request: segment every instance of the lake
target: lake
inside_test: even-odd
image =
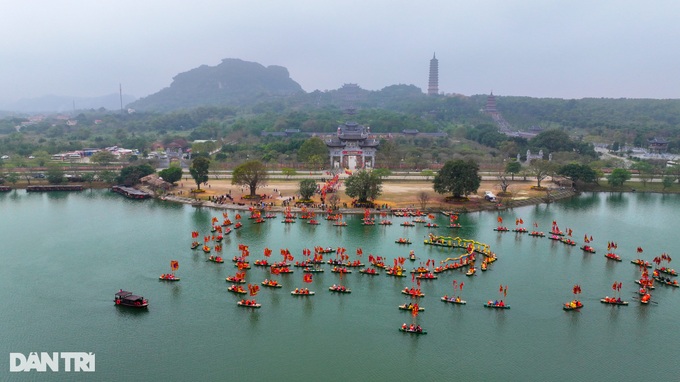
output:
[[[204,252],[190,249],[192,230],[208,236],[213,216],[222,221],[222,211],[150,200],[130,200],[104,190],[63,193],[27,193],[21,190],[0,194],[0,233],[1,237],[0,296],[0,347],[5,361],[0,367],[1,380],[211,381],[216,380],[253,381],[271,380],[386,381],[419,379],[429,381],[615,381],[643,379],[678,380],[680,289],[656,284],[651,305],[641,305],[635,298],[640,270],[629,261],[639,257],[649,261],[665,252],[677,258],[679,195],[648,194],[588,194],[552,204],[459,215],[460,230],[447,228],[448,218],[439,214],[434,220],[441,228],[399,226],[406,218],[391,217],[394,226],[361,226],[361,216],[346,216],[348,227],[336,227],[324,219],[319,226],[281,223],[282,216],[254,225],[243,211],[243,227],[225,236],[222,253],[225,264],[209,263]],[[278,289],[262,288],[256,297],[262,308],[253,311],[235,305],[241,297],[228,292],[225,277],[238,272],[230,259],[239,253],[238,244],[249,245],[251,261],[263,258],[264,247],[273,251],[270,261],[281,261],[280,249],[289,249],[297,261],[303,259],[302,250],[316,246],[345,248],[353,261],[359,247],[366,263],[369,254],[393,259],[414,250],[419,261],[405,264],[408,270],[430,259],[436,262],[462,254],[463,250],[423,245],[423,239],[430,233],[472,239],[488,244],[499,259],[485,272],[467,278],[462,270],[442,272],[437,280],[422,280],[420,305],[426,309],[416,319],[429,334],[418,336],[397,331],[401,324],[412,322],[411,314],[396,307],[410,300],[399,291],[413,285],[412,279],[358,274],[357,270],[341,279],[328,266],[307,285],[299,268],[293,274],[275,276],[285,287]],[[8,372],[10,352],[91,352],[96,354],[96,372]],[[596,255],[552,240],[520,234],[494,232],[499,215],[511,230],[519,217],[527,228],[548,231],[554,220],[563,231],[573,229],[573,239],[581,246],[584,235],[592,236]],[[113,302],[114,293],[122,288],[149,298],[149,310],[118,307]],[[622,282],[621,298],[631,302],[629,306],[608,306],[598,301],[606,295],[613,296],[612,283]],[[445,304],[439,298],[454,293],[453,281],[465,283],[461,295],[468,305]],[[562,304],[573,299],[572,286],[579,284],[584,307],[578,311],[562,311]],[[180,282],[159,282],[158,275],[169,272],[170,260],[178,260]],[[267,269],[255,267],[247,272],[247,282],[257,284],[271,276]],[[604,258],[609,240],[617,243],[622,263]],[[483,307],[486,300],[503,298],[512,309],[494,310]],[[317,292],[315,296],[295,297],[289,291],[304,285]],[[351,294],[332,294],[327,287],[341,282],[352,290]],[[412,246],[395,244],[398,237],[411,238]],[[507,296],[499,295],[500,286],[507,286]],[[233,221],[236,211],[227,211]]]

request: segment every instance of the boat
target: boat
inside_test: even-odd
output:
[[[371,275],[379,275],[379,273],[377,273],[375,269],[371,268],[365,268],[359,270],[359,273]]]
[[[345,286],[339,285],[334,285],[330,287],[329,286],[329,290],[332,292],[343,293],[351,293],[351,289],[346,288]]]
[[[239,285],[233,285],[228,288],[228,291],[239,294],[246,294],[247,292]]]
[[[260,266],[265,267],[270,265],[266,259],[257,259],[259,260],[255,260],[254,263],[255,266]]]
[[[657,276],[652,277],[658,282],[664,285],[675,287],[680,287],[677,280],[670,281],[672,280],[669,278],[664,278]]]
[[[200,245],[200,243],[196,241],[194,241],[193,243],[192,241],[191,248],[192,250],[197,249]]]
[[[404,221],[406,222],[403,222],[399,225],[406,227],[411,227],[415,226],[415,224],[409,221]]]
[[[424,225],[426,226],[424,227],[433,228],[438,228],[438,224],[434,223],[428,223]]]
[[[642,260],[643,259],[633,259],[635,260],[631,260],[631,263],[642,266],[644,266],[648,268],[652,268],[652,266],[650,262]]]
[[[648,285],[650,284],[643,282],[640,280],[635,280],[634,282],[637,284],[650,289],[654,289],[656,288],[652,285]]]
[[[273,280],[269,280],[265,279],[261,284],[264,286],[274,288],[282,288],[282,285],[277,282],[278,281]]]
[[[466,273],[466,276],[473,276],[475,274],[476,270],[476,268],[475,267],[471,267]]]
[[[400,331],[412,334],[422,335],[423,334],[427,334],[427,331],[424,330],[418,326],[419,327],[413,328],[407,328],[403,327],[399,328]]]
[[[134,295],[130,292],[121,289],[115,294],[114,301],[116,305],[132,307],[139,308],[148,308],[148,300],[144,299],[142,296]]]
[[[671,269],[664,267],[659,268],[655,269],[659,272],[674,276],[678,276],[678,272],[673,269]]]
[[[392,225],[392,222],[388,220],[381,220],[379,224],[382,225]]]
[[[563,309],[566,310],[575,310],[579,309],[583,307],[583,304],[578,300],[574,300],[570,302],[563,304]]]
[[[249,308],[261,308],[261,304],[255,302],[255,300],[242,300],[237,302],[237,305],[242,307]]]
[[[425,296],[420,290],[420,289],[411,288],[410,290],[407,288],[406,288],[400,292],[403,294],[405,294],[414,297],[425,297]]]
[[[314,219],[310,219],[307,223],[307,224],[312,225],[320,225],[320,222]]]
[[[457,223],[452,223],[454,224],[451,224],[447,227],[452,228],[460,228],[462,227],[461,224]]]
[[[424,267],[419,267],[414,269],[409,273],[414,273],[418,274],[423,273],[428,273],[430,272],[428,268]]]
[[[422,273],[417,275],[416,278],[422,280],[427,280],[436,279],[439,277],[431,273],[427,272],[429,273]]]
[[[533,231],[527,234],[530,236],[539,237],[545,237],[545,234],[542,232],[537,231]]]
[[[562,238],[560,241],[565,244],[572,246],[576,246],[576,242],[570,239],[566,238]]]
[[[337,267],[337,266],[332,268],[331,272],[336,273],[344,273],[342,274],[352,273],[352,271],[344,267]]]
[[[211,252],[211,248],[206,245],[203,245],[202,249],[204,252],[205,253],[209,253]]]
[[[400,238],[396,240],[395,239],[395,243],[400,244],[410,244],[412,243],[410,239],[406,238]]]
[[[498,302],[494,302],[490,301],[486,303],[485,302],[484,307],[488,308],[497,309],[510,309],[510,307],[509,305],[505,305],[502,301]]]
[[[217,263],[224,263],[224,261],[222,257],[220,256],[212,256],[212,255],[208,258],[208,262],[209,261]]]
[[[613,253],[608,253],[603,256],[609,259],[620,262],[622,261],[621,257]]]
[[[297,288],[293,291],[291,291],[291,295],[301,296],[305,296],[314,295],[315,293],[314,291],[310,291],[306,288],[301,288],[299,289]]]
[[[482,262],[482,263],[480,267],[483,272],[487,270],[487,262],[486,261]]]
[[[242,284],[246,282],[244,278],[235,276],[228,276],[227,278],[226,276],[226,281],[229,282],[238,284]]]
[[[322,248],[317,251],[322,254],[327,254],[336,252],[336,249],[331,248],[329,247],[325,248]]]
[[[397,307],[401,310],[403,310],[412,311],[414,305],[410,303],[408,304],[406,304],[400,305]],[[422,312],[423,310],[424,312],[425,308],[419,306],[418,309],[418,311]]]
[[[596,253],[595,249],[593,247],[586,245],[582,246],[581,245],[580,249],[585,252],[594,253],[592,254]]]
[[[599,300],[601,301],[599,302],[611,305],[626,305],[630,304],[626,301],[622,301],[620,298],[616,299],[618,298],[608,297],[608,296]]]
[[[344,221],[337,221],[332,224],[334,226],[342,227],[347,226],[347,223]]]
[[[168,281],[180,281],[180,278],[171,273],[166,273],[168,274],[162,274],[159,278],[159,280]]]
[[[513,232],[520,233],[528,233],[528,231],[527,229],[523,227],[518,227],[520,228],[516,228],[512,229]]]
[[[307,267],[303,269],[304,274],[305,273],[320,273],[324,272],[324,269],[320,268],[313,268]]]
[[[499,232],[507,232],[510,230],[506,227],[502,226],[499,226],[495,228],[492,230]]]
[[[466,301],[461,299],[459,298],[461,297],[451,297],[445,296],[441,298],[441,301],[449,303],[458,304],[466,304]]]

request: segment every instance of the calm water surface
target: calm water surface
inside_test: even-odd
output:
[[[422,245],[422,240],[429,232],[474,239],[489,244],[500,259],[485,272],[469,278],[459,271],[441,274],[438,280],[422,281],[424,311],[417,320],[430,333],[420,337],[397,332],[397,328],[412,317],[396,307],[408,300],[399,291],[412,283],[410,278],[371,277],[354,272],[342,280],[354,293],[347,295],[331,294],[326,288],[341,281],[328,267],[309,285],[317,296],[295,299],[289,290],[304,286],[301,272],[279,276],[283,289],[262,289],[256,299],[264,306],[255,312],[235,306],[239,297],[228,292],[225,277],[238,271],[231,262],[209,263],[202,252],[189,250],[193,230],[208,234],[212,216],[222,220],[221,211],[150,201],[131,201],[105,191],[42,194],[19,191],[0,194],[0,326],[0,380],[195,381],[234,380],[390,381],[419,379],[429,381],[586,381],[680,380],[679,289],[658,285],[652,296],[659,303],[642,306],[633,299],[638,269],[630,263],[640,245],[647,260],[666,252],[680,261],[677,223],[680,199],[677,195],[620,194],[588,194],[563,202],[501,212],[506,226],[512,228],[516,218],[522,218],[530,230],[534,222],[546,232],[554,219],[563,230],[572,228],[574,239],[581,245],[584,234],[594,237],[595,255],[547,239],[494,231],[499,214],[486,212],[460,215],[461,230],[400,227],[403,218],[393,218],[394,226],[361,227],[359,217],[348,217],[349,227],[338,228],[323,220],[321,225],[281,224],[281,217],[256,226],[246,219],[242,229],[226,236],[222,253],[227,260],[238,253],[238,244],[249,244],[252,259],[263,258],[264,247],[273,249],[272,260],[280,261],[279,249],[288,248],[299,261],[303,249],[315,246],[345,247],[354,260],[356,248],[362,247],[365,261],[369,253],[392,258],[407,255],[412,248],[421,259],[440,261],[461,251]],[[95,373],[9,373],[9,352],[79,351],[96,353]],[[137,311],[113,306],[113,294],[122,287],[150,299],[149,311]],[[623,283],[622,297],[632,303],[626,307],[604,306],[598,299],[613,294],[610,286],[617,280]],[[580,312],[564,312],[560,305],[572,298],[572,285],[581,284],[584,307]],[[513,309],[496,311],[483,308],[484,301],[498,298],[500,284],[509,286],[506,301]],[[461,295],[469,304],[456,306],[439,301],[440,296],[453,293],[452,280],[466,283]],[[179,260],[181,282],[161,283],[157,276],[169,270],[169,260]],[[604,259],[607,241],[616,241],[623,262],[617,263]],[[259,283],[270,274],[254,266],[247,274],[248,282]],[[415,243],[409,247],[393,243],[397,237],[410,237]],[[441,215],[435,220],[443,228],[449,222]]]

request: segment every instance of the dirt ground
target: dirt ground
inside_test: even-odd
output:
[[[422,204],[419,198],[419,194],[424,191],[429,196],[425,207],[433,209],[446,210],[465,208],[469,210],[473,210],[494,208],[495,204],[484,200],[483,196],[485,191],[491,191],[497,194],[501,191],[496,181],[483,181],[476,195],[470,195],[468,203],[455,203],[447,202],[445,196],[434,192],[431,181],[385,181],[382,186],[382,194],[375,202],[379,205],[385,204],[392,208],[403,208],[407,207],[422,208]],[[257,193],[270,196],[264,202],[272,202],[279,207],[283,201],[297,195],[299,187],[299,181],[285,180],[270,180],[264,187],[258,188]],[[248,189],[240,186],[232,185],[229,180],[210,180],[207,186],[201,187],[206,191],[198,195],[199,199],[207,200],[212,197],[230,193],[235,202],[250,204],[251,200],[241,198],[248,194]],[[516,181],[512,183],[508,190],[515,200],[544,196],[544,192],[530,190],[535,182]],[[176,193],[180,191],[182,195],[190,195],[190,190],[196,187],[195,183],[191,181],[184,181],[179,183],[177,188],[172,191]],[[339,195],[341,199],[340,204],[345,203],[349,205],[352,199],[344,193],[344,187],[340,186]],[[315,195],[313,201],[320,203],[319,195]]]

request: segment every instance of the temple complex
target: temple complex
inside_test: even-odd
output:
[[[361,125],[355,122],[348,121],[338,126],[336,136],[325,141],[330,153],[330,164],[332,169],[343,168],[352,170],[366,168],[374,168],[377,149],[380,141],[370,136],[370,127]],[[348,114],[352,115],[354,111],[350,109]]]

